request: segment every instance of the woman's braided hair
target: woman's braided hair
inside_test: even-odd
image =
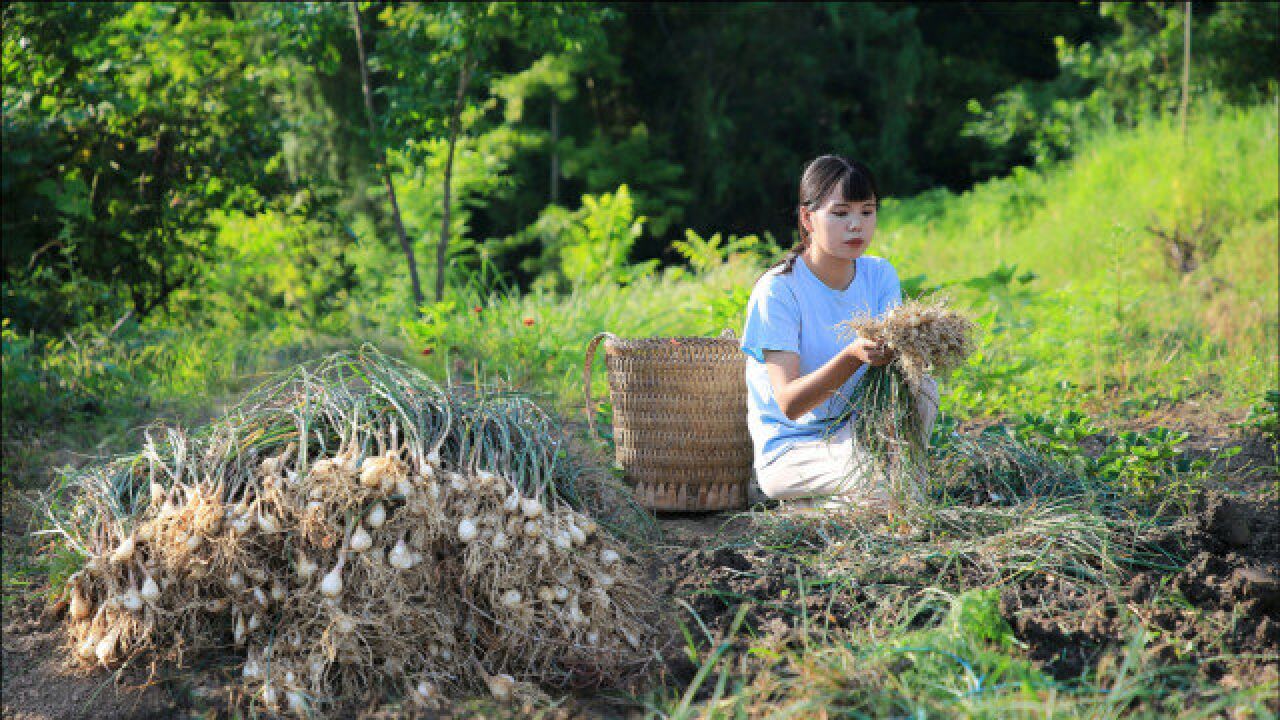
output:
[[[864,164],[840,155],[828,154],[816,158],[807,164],[800,180],[797,211],[797,224],[799,239],[780,261],[769,269],[782,267],[782,274],[793,271],[795,260],[806,250],[809,240],[809,234],[805,229],[799,211],[801,207],[813,210],[824,206],[832,193],[838,191],[842,200],[855,202],[880,198],[873,174]]]

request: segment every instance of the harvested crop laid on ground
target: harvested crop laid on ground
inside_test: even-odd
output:
[[[69,477],[60,492],[75,494],[49,506],[53,525],[85,559],[68,583],[68,629],[74,661],[111,667],[145,654],[177,657],[230,646],[241,660],[244,699],[253,706],[304,716],[340,712],[356,703],[392,696],[410,706],[431,707],[464,693],[487,691],[501,701],[543,698],[540,686],[609,686],[636,678],[654,656],[651,617],[655,605],[628,550],[588,514],[561,439],[533,403],[516,396],[465,399],[448,395],[424,377],[367,347],[357,356],[339,355],[257,392],[222,420],[191,436],[174,429],[148,441],[143,452]]]

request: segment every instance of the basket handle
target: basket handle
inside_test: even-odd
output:
[[[592,338],[587,347],[584,365],[584,384],[585,408],[590,434],[593,439],[597,439],[594,421],[594,404],[591,392],[591,374],[594,357],[597,346],[602,339],[609,338],[618,341],[618,336],[606,331],[599,333]]]

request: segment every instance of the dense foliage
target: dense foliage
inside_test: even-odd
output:
[[[4,7],[3,264],[5,315],[16,329],[59,332],[87,322],[168,313],[185,322],[216,324],[267,308],[313,324],[333,312],[413,312],[405,258],[397,250],[392,213],[380,180],[384,161],[392,170],[407,238],[430,288],[459,287],[476,280],[489,287],[575,273],[561,230],[584,197],[626,192],[645,225],[627,236],[625,252],[671,264],[682,228],[791,237],[790,199],[803,161],[826,150],[858,156],[877,169],[887,194],[911,193],[942,184],[956,191],[1022,163],[1061,157],[1097,126],[1126,126],[1177,108],[1183,24],[1180,6],[1161,4],[666,4],[362,3],[375,132],[369,134],[350,4],[10,3]],[[1275,3],[1195,3],[1192,93],[1196,103],[1253,103],[1274,93],[1278,58]]]

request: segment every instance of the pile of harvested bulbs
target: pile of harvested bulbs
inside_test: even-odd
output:
[[[509,405],[458,404],[413,370],[397,365],[366,347],[358,357],[333,357],[314,374],[305,371],[265,392],[196,439],[174,429],[134,456],[77,476],[78,500],[63,512],[51,511],[54,526],[86,562],[67,582],[69,634],[74,656],[80,663],[112,666],[143,653],[187,653],[232,646],[242,656],[243,698],[255,708],[299,716],[330,715],[385,698],[426,709],[466,694],[488,692],[500,700],[531,701],[544,697],[539,687],[606,685],[637,676],[654,655],[649,613],[655,605],[625,547],[573,503],[563,476],[563,454],[550,447],[532,447],[543,429]]]

